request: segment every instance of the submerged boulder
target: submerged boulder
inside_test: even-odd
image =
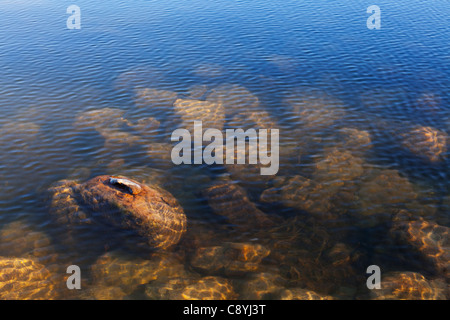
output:
[[[239,298],[245,300],[264,300],[277,299],[279,294],[284,290],[285,282],[277,273],[267,272],[255,274],[247,280],[241,284],[240,293]]]
[[[430,262],[435,270],[444,276],[450,279],[450,228],[439,225],[432,221],[426,221],[423,219],[409,221],[400,215],[398,215],[394,221],[391,233],[395,239],[399,240],[401,243],[410,245],[418,251],[426,260]]]
[[[173,105],[175,112],[182,120],[184,128],[193,128],[194,121],[202,121],[203,129],[213,128],[215,129],[222,130],[225,120],[225,111],[224,106],[220,103],[215,102],[198,100],[188,99],[177,99]]]
[[[149,186],[124,177],[103,175],[96,177],[84,183],[79,184],[73,181],[64,181],[50,189],[51,197],[51,212],[56,214],[58,220],[71,223],[90,223],[98,220],[102,220],[121,228],[134,230],[140,235],[146,238],[151,246],[157,248],[167,248],[176,244],[186,230],[186,217],[182,208],[174,197],[168,192],[156,186]]]
[[[361,158],[353,156],[350,152],[338,150],[336,147],[326,151],[323,158],[316,163],[316,169],[314,175],[317,180],[338,185],[343,185],[345,181],[352,181],[361,176],[364,172],[364,162]]]
[[[365,130],[361,130],[354,128],[344,128],[339,130],[339,138],[342,138],[341,143],[338,144],[339,147],[346,151],[351,152],[354,154],[362,154],[373,147],[373,143],[369,132]]]
[[[150,299],[171,300],[232,300],[238,298],[230,282],[223,278],[210,276],[198,279],[192,278],[175,278],[161,281],[159,280],[149,283],[146,287],[146,294]]]
[[[400,209],[404,208],[407,204],[417,200],[417,194],[414,189],[413,185],[407,178],[400,175],[398,171],[394,170],[386,169],[379,171],[374,171],[372,175],[363,183],[359,191],[360,205],[360,210],[359,214],[365,216],[370,216],[377,215],[379,218],[384,219]]]
[[[335,299],[332,296],[324,295],[319,294],[314,291],[300,288],[291,288],[293,289],[288,289],[284,290],[280,293],[279,298],[281,300],[331,300]]]
[[[237,185],[230,182],[219,182],[203,190],[203,194],[208,201],[210,206],[217,215],[223,216],[228,218],[230,222],[247,230],[251,229],[255,230],[264,227],[275,226],[275,221],[270,217],[256,207],[254,203],[250,201],[244,189]]]
[[[208,95],[207,100],[211,102],[218,103],[224,106],[225,114],[229,117],[237,113],[239,113],[243,110],[252,111],[259,108],[260,103],[258,97],[253,94],[246,88],[238,85],[232,84],[223,84],[213,89]]]
[[[140,286],[156,280],[165,280],[169,278],[188,277],[184,267],[175,257],[166,255],[152,255],[151,259],[147,260],[139,258],[131,257],[115,252],[110,252],[101,256],[91,268],[93,280],[92,294],[95,298],[100,300],[113,299],[124,299],[135,291]]]
[[[442,160],[446,156],[448,140],[449,139],[448,135],[444,132],[434,128],[430,127],[424,127],[420,126],[414,128],[409,132],[405,134],[402,134],[403,138],[403,145],[413,153],[419,156],[427,159],[431,162],[437,162]]]
[[[31,225],[27,224],[22,221],[15,221],[4,226],[0,231],[0,256],[29,258],[32,259],[37,259],[39,263],[48,263],[53,262],[57,257],[56,251],[48,235],[40,231],[33,229]],[[27,237],[23,237],[25,233]]]
[[[262,245],[249,243],[227,243],[222,246],[202,247],[197,249],[190,262],[193,268],[207,274],[220,274],[222,273],[228,276],[242,275],[251,272],[257,271],[262,260],[270,254],[270,250]]]
[[[413,272],[394,272],[386,274],[382,279],[381,284],[381,289],[371,290],[372,297],[376,300],[440,300],[445,299],[445,284],[439,281],[429,281],[421,274]]]
[[[343,103],[337,99],[319,90],[311,88],[306,88],[308,89],[295,91],[287,96],[285,103],[290,107],[293,114],[298,117],[299,122],[302,127],[303,128],[308,130],[308,132],[325,130],[344,117],[346,113]]]
[[[52,279],[52,274],[45,266],[32,259],[16,258],[10,258],[0,257],[0,300],[43,300],[58,299],[59,295],[55,283],[55,279]],[[60,283],[65,283],[61,278]]]
[[[310,179],[299,175],[296,175],[291,177],[280,177],[275,179],[273,187],[265,190],[261,195],[261,201],[266,203],[281,202],[284,206],[306,211],[318,215],[325,215],[330,212],[331,204],[329,196],[327,196],[327,191],[325,186]]]

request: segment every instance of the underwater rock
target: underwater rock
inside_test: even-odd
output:
[[[100,109],[95,109],[82,112],[78,115],[74,124],[75,128],[80,129],[93,129],[97,131],[105,137],[109,136],[109,131],[116,131],[125,130],[129,127],[130,123],[123,116],[125,111],[115,108],[102,108]]]
[[[294,115],[296,115],[301,126],[309,131],[314,130],[322,131],[327,129],[333,125],[337,121],[343,118],[346,113],[343,103],[337,99],[330,96],[325,93],[315,89],[308,89],[310,90],[297,91],[292,93],[285,98],[285,103],[290,106]]]
[[[160,169],[169,169],[174,167],[175,165],[172,160],[171,152],[172,154],[173,145],[168,143],[160,143],[154,142],[147,145],[146,150],[147,155],[150,159],[152,167]]]
[[[234,158],[230,159],[226,159],[226,144],[224,147],[224,167],[229,174],[232,181],[239,181],[242,185],[242,186],[248,190],[261,189],[267,188],[268,184],[276,175],[262,175],[261,173],[263,168],[269,168],[272,164],[273,160],[272,159],[269,165],[264,165],[259,162],[255,164],[249,163],[249,154],[258,155],[259,145],[246,143],[244,151],[234,147]],[[237,163],[239,159],[245,159],[245,163]]]
[[[219,182],[203,190],[203,193],[214,213],[221,216],[227,217],[231,223],[248,230],[254,230],[275,225],[275,221],[270,217],[256,207],[254,203],[250,201],[244,189],[230,182]]]
[[[265,190],[261,195],[260,200],[267,203],[281,202],[284,206],[294,208],[312,213],[321,216],[327,216],[329,213],[332,205],[329,198],[326,194],[326,190],[323,185],[305,177],[299,175],[295,175],[291,177],[279,177],[274,180],[274,187]]]
[[[411,183],[408,179],[399,175],[398,171],[387,169],[376,172],[375,170],[373,175],[363,183],[359,191],[360,207],[359,214],[365,216],[377,216],[381,219],[387,218],[397,210],[402,209],[407,204],[414,201],[417,197],[417,195]]]
[[[328,227],[324,227],[319,224],[312,222],[305,223],[303,218],[296,217],[295,219],[290,219],[286,224],[291,230],[285,228],[279,231],[273,230],[269,231],[275,236],[276,232],[280,234],[278,239],[274,239],[271,249],[271,254],[268,258],[268,262],[273,262],[278,268],[280,276],[292,287],[302,288],[325,294],[335,293],[337,289],[346,286],[358,285],[361,281],[365,281],[364,276],[356,267],[361,260],[361,253],[342,242],[338,242],[341,235],[330,235]]]
[[[152,300],[180,300],[184,299],[181,295],[184,289],[189,285],[194,283],[197,279],[193,278],[189,278],[177,277],[178,278],[173,278],[151,281],[145,288],[145,293],[148,298]]]
[[[56,251],[53,246],[49,237],[45,233],[35,230],[29,225],[21,221],[16,221],[3,226],[0,232],[0,256],[16,257],[36,259],[36,262],[45,263],[53,262],[56,257]],[[27,237],[23,237],[25,233]]]
[[[99,176],[79,185],[73,181],[64,181],[49,190],[51,197],[50,211],[57,216],[57,220],[68,223],[91,222],[99,218],[118,227],[135,230],[138,234],[146,238],[151,246],[157,248],[167,248],[176,244],[186,230],[186,217],[181,207],[175,198],[168,192],[155,186],[148,186],[121,176]]]
[[[171,300],[233,300],[237,298],[237,296],[230,282],[223,278],[210,276],[199,279],[173,278],[167,281],[156,281],[152,282],[146,286],[146,294],[150,299]]]
[[[185,99],[178,99],[174,102],[173,106],[176,114],[181,117],[183,124],[182,123],[183,128],[193,129],[194,121],[202,121],[203,129],[213,128],[215,129],[222,130],[224,125],[225,119],[225,111],[224,106],[220,103],[199,100]]]
[[[103,108],[101,109],[96,109],[83,112],[77,117],[74,126],[77,131],[88,131],[93,130],[99,133],[104,140],[104,145],[102,151],[112,155],[120,153],[120,150],[125,150],[140,144],[140,137],[130,132],[133,126],[133,124],[122,116],[126,113],[122,110],[114,108]]]
[[[177,243],[186,229],[186,217],[181,207],[173,196],[166,191],[158,188],[154,186],[150,187],[128,179],[119,177],[99,176],[81,184],[79,189],[80,197],[85,205],[96,215],[104,218],[116,225],[128,229],[135,229],[139,234],[148,238],[150,245],[156,247],[167,248]],[[142,189],[137,195],[129,192],[129,184],[137,185]],[[117,179],[119,178],[130,182],[126,185],[122,184],[113,183],[111,179]]]
[[[339,135],[341,139],[341,143],[339,145],[339,149],[351,152],[353,154],[360,154],[372,148],[373,147],[371,136],[369,132],[365,130],[361,130],[354,128],[344,128],[339,130]]]
[[[48,191],[50,198],[50,213],[55,217],[57,222],[62,225],[92,224],[92,219],[84,211],[78,201],[77,196],[79,184],[75,181],[71,180],[61,180],[51,186]]]
[[[331,296],[326,295],[322,295],[310,290],[298,288],[294,288],[290,289],[287,289],[282,291],[277,298],[280,300],[333,300],[335,299]]]
[[[225,111],[226,116],[229,117],[233,116],[234,114],[242,112],[244,110],[249,111],[253,111],[259,109],[260,103],[258,97],[253,94],[246,88],[238,85],[229,84],[225,84],[217,87],[212,90],[208,95],[206,100],[215,103],[222,105]]]
[[[100,300],[113,299],[124,299],[135,291],[140,286],[156,280],[166,280],[169,278],[183,277],[188,275],[183,266],[176,258],[168,255],[153,254],[149,260],[123,255],[117,252],[109,252],[100,257],[91,268],[91,271],[93,279],[92,294],[95,298]]]
[[[203,247],[197,249],[193,257],[191,258],[190,263],[193,268],[203,273],[210,274],[224,274],[228,276],[235,276],[257,271],[262,260],[270,254],[270,250],[262,245],[249,243],[227,243],[222,246]]]
[[[152,139],[156,138],[159,132],[160,122],[156,118],[152,117],[145,117],[147,118],[143,118],[139,119],[136,123],[133,123],[129,124],[131,128],[138,132],[140,137],[141,137],[147,141],[148,139]]]
[[[331,181],[335,185],[343,185],[345,181],[352,181],[359,177],[364,173],[364,169],[363,165],[364,163],[363,159],[353,156],[349,151],[341,151],[336,148],[332,148],[324,151],[324,158],[316,163],[316,169],[313,176],[319,181],[326,181],[329,185]]]
[[[268,300],[277,299],[279,295],[284,289],[285,282],[279,275],[275,273],[266,272],[262,273],[255,274],[248,280],[241,284],[239,299],[244,300]]]
[[[381,289],[371,290],[372,298],[376,300],[442,300],[446,299],[445,294],[445,284],[438,281],[429,281],[422,274],[411,272],[392,272],[383,276],[381,282]]]
[[[408,221],[408,219],[405,219],[398,215],[393,223],[391,233],[394,238],[415,248],[425,259],[431,263],[436,270],[450,280],[450,228],[439,225],[432,221],[425,221],[424,219]]]
[[[264,109],[259,111],[243,111],[236,114],[227,122],[227,127],[235,129],[241,129],[245,132],[249,129],[256,130],[256,135],[255,139],[251,138],[245,142],[245,150],[238,150],[238,148],[234,148],[234,156],[233,163],[229,163],[230,159],[224,159],[223,163],[225,168],[230,174],[232,179],[236,181],[240,181],[246,188],[266,188],[269,181],[273,179],[274,175],[261,175],[261,168],[272,166],[273,158],[270,165],[264,165],[259,161],[253,165],[249,163],[250,155],[257,155],[265,154],[269,155],[272,149],[272,139],[271,137],[272,129],[278,129],[278,125],[271,115]],[[261,129],[267,129],[267,137],[266,144],[261,144],[261,136],[257,137]],[[240,158],[245,159],[245,163],[241,164],[237,163]],[[224,155],[226,155],[226,144],[224,147]],[[282,152],[284,148],[280,148]]]
[[[230,282],[226,279],[218,277],[210,277],[212,276],[203,278],[192,284],[184,288],[180,295],[183,299],[188,300],[234,300],[237,296]]]
[[[447,149],[447,144],[449,139],[448,135],[444,132],[434,128],[430,127],[423,127],[419,126],[414,128],[409,132],[402,135],[404,139],[402,144],[413,153],[421,157],[425,157],[427,159],[431,162],[436,162],[444,159],[446,155]]]
[[[46,300],[57,299],[59,297],[55,282],[49,270],[43,265],[31,259],[17,258],[8,258],[0,257],[0,300]],[[66,284],[63,280],[60,282]]]
[[[280,127],[277,123],[269,113],[265,110],[256,110],[255,111],[249,110],[242,111],[234,115],[227,123],[228,127],[233,128],[240,128],[245,131],[248,129],[253,129],[257,130],[262,129],[277,129]]]
[[[142,89],[137,89],[135,93],[135,103],[138,108],[144,108],[142,107],[150,108],[158,110],[161,108],[171,108],[173,104],[177,99],[178,96],[177,93],[171,91],[154,89],[150,88],[146,88]]]
[[[208,90],[208,86],[206,85],[192,85],[188,90],[188,97],[189,99],[193,99],[202,100],[204,96]]]

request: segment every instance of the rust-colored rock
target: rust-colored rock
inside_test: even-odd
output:
[[[147,238],[150,245],[156,248],[167,248],[176,244],[184,233],[186,229],[186,217],[177,200],[168,192],[155,186],[149,186],[124,177],[103,175],[96,177],[82,184],[71,181],[65,181],[50,189],[52,197],[51,204],[51,212],[57,215],[59,221],[72,223],[89,222],[97,220],[102,220],[121,228],[134,230],[142,236]]]

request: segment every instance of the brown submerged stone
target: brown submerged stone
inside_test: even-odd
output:
[[[310,290],[298,288],[294,288],[290,289],[287,289],[281,292],[279,298],[281,300],[333,300],[335,299],[331,296],[326,295],[322,295]]]
[[[359,190],[360,204],[361,209],[360,214],[365,216],[376,215],[389,215],[397,210],[401,209],[407,204],[412,202],[417,198],[417,194],[414,189],[412,184],[407,178],[400,175],[398,171],[387,169],[377,172],[366,181]]]
[[[193,130],[194,121],[202,121],[203,129],[213,128],[215,129],[222,130],[225,120],[225,111],[224,106],[220,103],[218,103],[207,101],[188,99],[177,99],[173,105],[175,112],[182,120],[183,124],[181,125],[185,128],[189,128],[189,130]]]
[[[91,222],[96,219],[100,218],[118,227],[135,230],[140,235],[146,238],[152,247],[165,249],[176,244],[186,230],[186,217],[182,208],[174,197],[168,192],[155,186],[149,186],[124,177],[103,175],[99,176],[81,184],[71,181],[64,181],[49,190],[52,194],[51,207],[51,212],[55,213],[60,221],[72,223]]]
[[[270,250],[262,245],[247,243],[227,243],[222,246],[203,247],[197,249],[190,262],[193,268],[207,274],[220,274],[222,273],[228,276],[235,276],[257,271],[262,260],[270,254]]]
[[[8,258],[0,257],[0,300],[41,300],[58,299],[58,292],[55,288],[55,282],[51,275],[50,271],[43,265],[32,259],[14,258]],[[61,283],[65,283],[64,279],[61,277]]]
[[[247,229],[257,229],[264,227],[274,226],[275,224],[274,220],[257,208],[255,204],[250,201],[244,189],[237,185],[229,182],[219,182],[214,185],[204,190],[203,193],[214,212],[219,215],[227,217],[231,223],[235,224],[240,227],[243,227]]]
[[[329,197],[326,196],[326,191],[325,186],[303,176],[297,175],[290,177],[279,177],[274,182],[274,187],[268,189],[263,192],[261,196],[261,201],[269,203],[280,202],[285,206],[295,208],[313,213],[313,214],[324,215],[328,214],[331,207],[331,203]]]
[[[157,254],[152,256],[149,260],[138,258],[128,257],[116,252],[110,252],[101,256],[91,268],[91,272],[93,277],[93,286],[91,290],[92,294],[95,298],[100,300],[115,299],[124,299],[135,291],[139,285],[143,285],[152,281],[161,280],[165,281],[170,278],[185,277],[189,276],[186,272],[183,265],[173,256]]]
[[[277,299],[278,295],[282,292],[286,283],[277,273],[267,272],[252,275],[252,277],[243,283],[241,286],[240,294],[239,298],[245,300],[264,300]]]
[[[431,127],[420,127],[415,127],[415,128],[406,134],[402,135],[404,139],[402,144],[413,153],[418,155],[427,159],[431,162],[435,162],[443,160],[446,154],[449,136],[444,132]]]
[[[396,221],[394,221],[391,233],[395,238],[403,243],[409,244],[422,254],[425,259],[431,263],[436,270],[450,280],[450,228],[439,225],[432,221],[426,221],[422,219],[410,221],[405,221],[404,218],[398,215]]]
[[[445,284],[439,281],[429,281],[422,274],[411,272],[391,272],[382,277],[381,285],[381,289],[377,289],[371,290],[371,294],[375,300],[440,300],[445,299]]]
[[[253,94],[246,88],[238,85],[232,84],[223,84],[213,89],[208,95],[207,100],[216,103],[223,105],[226,116],[231,116],[244,110],[253,110],[258,109],[260,103],[258,97]]]
[[[15,221],[3,227],[0,231],[0,256],[29,258],[39,260],[35,262],[46,263],[53,262],[57,256],[56,251],[51,242],[51,239],[44,233],[33,229],[30,225],[20,221]],[[23,237],[25,233],[27,237]]]
[[[291,107],[293,114],[298,116],[300,125],[309,131],[323,130],[326,129],[345,116],[345,109],[343,103],[337,99],[319,90],[308,88],[305,90],[297,90],[288,95],[284,102]]]
[[[150,299],[167,300],[232,300],[238,298],[230,282],[223,278],[210,276],[198,279],[193,278],[189,279],[181,277],[162,281],[158,280],[150,283],[146,286],[146,294]]]

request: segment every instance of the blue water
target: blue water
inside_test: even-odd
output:
[[[112,235],[113,241],[94,228],[81,231],[75,247],[68,248],[63,240],[65,229],[49,216],[47,188],[58,180],[70,178],[82,180],[101,174],[121,174],[129,176],[154,168],[165,179],[163,185],[182,203],[192,230],[198,233],[218,232],[216,241],[248,241],[225,220],[214,214],[201,192],[208,184],[226,176],[246,189],[251,200],[268,215],[311,220],[308,211],[290,207],[282,203],[268,204],[259,200],[261,193],[274,185],[272,180],[261,182],[262,178],[236,175],[222,167],[194,166],[187,168],[172,167],[169,160],[155,161],[145,145],[105,148],[104,139],[95,128],[81,129],[75,122],[85,111],[109,108],[122,109],[124,118],[133,121],[152,116],[163,122],[163,129],[149,143],[170,143],[170,132],[176,128],[169,120],[173,115],[170,105],[142,108],[137,107],[136,93],[138,89],[149,88],[174,92],[181,98],[187,98],[193,88],[204,88],[203,101],[212,90],[231,84],[247,89],[245,95],[234,100],[237,104],[250,96],[259,98],[261,110],[267,111],[278,124],[281,138],[280,152],[293,142],[300,144],[298,161],[281,157],[279,176],[303,175],[314,179],[314,165],[338,142],[334,137],[341,128],[355,128],[370,132],[372,148],[363,156],[365,168],[396,171],[416,188],[416,202],[433,209],[422,216],[443,226],[450,226],[449,158],[450,110],[450,4],[448,0],[424,1],[289,1],[248,0],[100,1],[0,0],[0,184],[0,226],[6,229],[18,221],[27,234],[36,231],[52,240],[44,245],[50,253],[35,255],[35,244],[22,250],[0,249],[0,256],[37,256],[46,263],[57,265],[60,271],[72,263],[78,263],[92,281],[89,269],[104,251],[119,251],[134,246],[134,242]],[[430,271],[426,265],[408,264],[408,253],[386,241],[389,221],[367,222],[351,210],[364,211],[360,206],[362,192],[358,201],[332,227],[320,219],[305,223],[311,227],[321,225],[329,235],[329,247],[342,242],[361,253],[362,259],[354,265],[357,275],[364,277],[364,266],[377,262],[388,271],[417,271],[433,279],[439,276]],[[302,96],[324,98],[339,102],[346,114],[325,125],[310,129],[292,109],[292,101],[302,100]],[[404,147],[401,135],[419,127],[431,127],[447,135],[447,149],[439,155],[439,161],[433,161]],[[81,30],[68,30],[66,7],[76,3],[81,9]],[[381,7],[381,30],[368,30],[366,8],[373,4]],[[356,280],[346,285],[340,283],[337,287],[350,287],[344,298],[366,297]],[[309,283],[294,284],[321,292],[321,278]],[[190,253],[184,254],[183,248],[177,248],[174,254],[187,266]],[[370,174],[352,178],[360,191],[360,184],[370,180]],[[343,291],[334,288],[321,293],[339,296]],[[134,258],[148,258],[147,251],[134,253]],[[84,293],[74,298],[92,298],[91,293]],[[146,297],[137,288],[134,297]],[[283,286],[293,287],[288,276]],[[270,257],[262,265],[273,266]],[[345,239],[336,236],[342,232],[347,233]],[[203,245],[211,240],[205,236]]]

